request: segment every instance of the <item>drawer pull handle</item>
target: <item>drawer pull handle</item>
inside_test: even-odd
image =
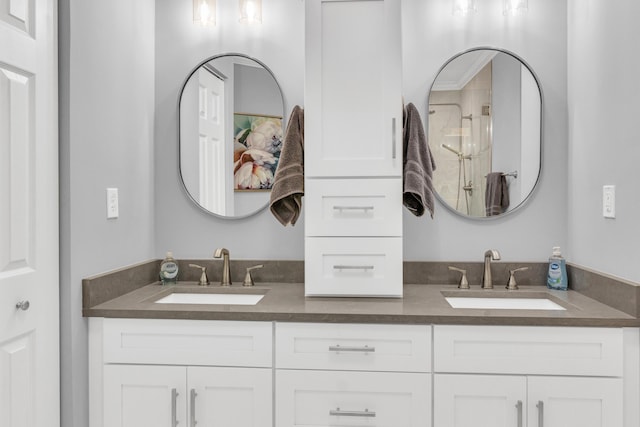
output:
[[[334,345],[336,346],[329,346],[329,351],[336,352],[356,352],[371,353],[375,352],[375,347],[370,347],[366,345],[363,347],[353,347],[349,346],[343,347],[339,345]]]
[[[538,402],[536,406],[538,410],[538,427],[543,427],[544,425],[544,410],[543,401],[538,401]]]
[[[171,391],[171,426],[173,427],[177,427],[178,423],[177,416],[177,398],[179,394],[175,388],[174,387]]]
[[[392,118],[392,159],[396,159],[396,118]]]
[[[373,270],[375,266],[369,265],[335,265],[333,266],[334,270]]]
[[[197,394],[195,389],[191,389],[190,392],[190,402],[191,422],[191,426],[189,427],[195,427],[197,423],[195,415],[195,399],[197,395]]]
[[[516,405],[515,405],[517,409],[517,427],[522,427],[523,425],[523,402],[519,400],[518,400]]]
[[[334,206],[333,209],[338,211],[349,210],[363,210],[366,212],[370,210],[374,210],[374,206]]]
[[[329,413],[330,416],[338,416],[361,417],[370,417],[368,418],[376,417],[376,412],[366,409],[363,411],[344,411],[339,409],[341,408],[336,408],[336,410],[330,410]]]

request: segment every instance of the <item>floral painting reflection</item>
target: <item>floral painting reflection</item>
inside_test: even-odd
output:
[[[251,191],[268,190],[272,187],[276,169],[280,156],[283,138],[282,117],[258,115],[242,113],[234,113],[234,190],[239,191]]]

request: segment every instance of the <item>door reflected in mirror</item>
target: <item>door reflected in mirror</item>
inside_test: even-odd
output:
[[[257,213],[268,205],[270,191],[280,155],[283,136],[283,122],[284,104],[281,90],[271,71],[258,60],[239,54],[228,54],[208,58],[192,71],[184,84],[180,98],[179,113],[179,138],[180,172],[183,184],[192,200],[206,211],[218,216],[228,218],[243,218]]]
[[[436,165],[433,180],[437,196],[442,203],[456,213],[473,218],[485,218],[499,216],[512,211],[524,204],[537,184],[541,167],[542,128],[541,124],[542,100],[540,87],[529,67],[515,55],[505,51],[481,48],[465,52],[449,60],[439,72],[430,90],[427,115],[429,145]]]

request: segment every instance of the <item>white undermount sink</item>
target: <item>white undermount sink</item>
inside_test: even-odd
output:
[[[547,298],[506,298],[484,297],[444,297],[452,308],[475,309],[488,309],[533,310],[567,310],[563,307]]]
[[[155,303],[166,304],[208,304],[231,305],[256,305],[264,296],[264,294],[250,294],[228,293],[172,293],[155,301]]]

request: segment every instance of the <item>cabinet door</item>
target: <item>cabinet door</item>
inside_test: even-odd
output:
[[[622,378],[580,378],[546,377],[529,377],[529,400],[528,427],[614,427],[623,425],[623,397]]]
[[[402,168],[402,126],[400,0],[367,0],[355,1],[333,0],[307,0],[306,4],[305,119],[305,173],[306,177],[400,176]]]
[[[187,367],[187,380],[189,392],[189,400],[188,405],[190,425],[207,426],[242,427],[272,427],[272,369],[241,368]]]
[[[506,427],[523,426],[526,407],[526,377],[508,376],[437,374],[434,378],[434,426],[461,427]]]
[[[186,425],[186,371],[184,367],[121,365],[104,365],[104,427],[173,427]]]
[[[431,399],[430,375],[414,373],[348,372],[324,371],[278,370],[276,376],[276,426],[281,427],[306,426],[365,426],[388,427],[426,427],[431,425],[430,403]]]

